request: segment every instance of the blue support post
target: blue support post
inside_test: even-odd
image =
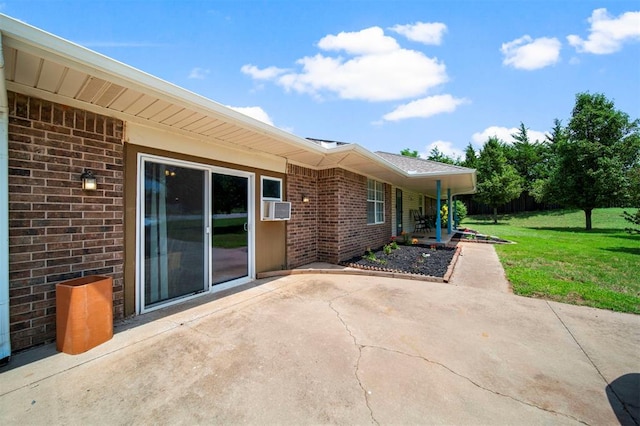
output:
[[[437,179],[436,184],[436,198],[437,202],[436,209],[436,242],[441,242],[441,185],[441,181]]]
[[[453,210],[454,224],[453,222],[454,229],[457,229],[458,227],[458,222],[457,205],[456,200],[454,195],[453,200]]]
[[[451,190],[449,187],[447,190],[447,203],[448,207],[447,212],[448,217],[447,218],[447,230],[448,234],[451,234],[452,230],[453,214],[452,203]]]

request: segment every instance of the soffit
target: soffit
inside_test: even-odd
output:
[[[204,98],[68,42],[63,43],[65,48],[83,58],[75,58],[68,52],[57,52],[10,33],[2,27],[4,64],[7,89],[129,121],[191,135],[212,142],[222,142],[233,145],[240,149],[250,149],[293,160],[316,168],[324,157],[326,149],[306,140],[265,124]],[[90,59],[98,59],[107,64],[103,68],[93,67],[87,63]],[[126,70],[133,78],[118,72],[118,67]],[[59,45],[63,42],[55,38]],[[141,76],[143,81],[135,80]]]
[[[412,175],[356,144],[349,144],[329,149],[253,119],[207,99],[99,54],[0,14],[0,27],[5,68],[5,79],[9,90],[84,109],[101,114],[179,134],[228,147],[282,158],[289,162],[316,169],[339,167],[401,187],[435,196],[435,175]],[[443,188],[450,187],[455,194],[475,191],[475,171],[472,176],[442,177]]]

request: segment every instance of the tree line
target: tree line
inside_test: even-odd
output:
[[[614,102],[608,99],[602,94],[578,93],[567,125],[557,118],[543,141],[531,141],[524,123],[520,123],[518,131],[512,135],[513,143],[507,143],[495,137],[490,137],[477,152],[470,142],[464,151],[464,158],[451,158],[436,148],[432,149],[427,159],[440,162],[477,169],[477,192],[472,199],[491,208],[496,224],[498,208],[519,197],[532,197],[537,203],[548,203],[561,207],[584,210],[586,230],[592,229],[592,209],[614,205],[639,208],[635,215],[626,213],[630,217],[640,217],[640,119],[632,120],[626,113],[615,108]],[[418,152],[405,149],[400,154],[417,157]]]

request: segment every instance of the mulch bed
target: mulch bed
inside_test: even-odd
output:
[[[385,254],[382,248],[374,251],[375,259],[368,259],[367,256],[359,256],[351,259],[345,262],[341,262],[342,265],[357,268],[371,270],[400,273],[416,274],[435,277],[444,277],[455,253],[455,248],[445,247],[439,246],[433,249],[428,246],[420,245],[413,245],[409,246],[401,245],[396,250],[392,250],[390,254]]]

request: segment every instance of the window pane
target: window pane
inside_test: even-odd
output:
[[[270,198],[281,199],[281,180],[268,179],[264,178],[262,181],[262,198]]]
[[[381,223],[384,222],[384,203],[380,202],[376,203],[376,221],[377,223]]]
[[[367,205],[367,223],[370,224],[375,223],[375,203],[373,202],[368,202]]]
[[[145,236],[144,240],[145,284],[145,307],[161,302],[205,290],[205,261],[204,172],[199,170],[150,162],[145,162],[145,181],[144,218]]]
[[[369,179],[367,181],[367,200],[371,201],[374,200],[375,200],[375,190],[374,181],[373,181]]]

